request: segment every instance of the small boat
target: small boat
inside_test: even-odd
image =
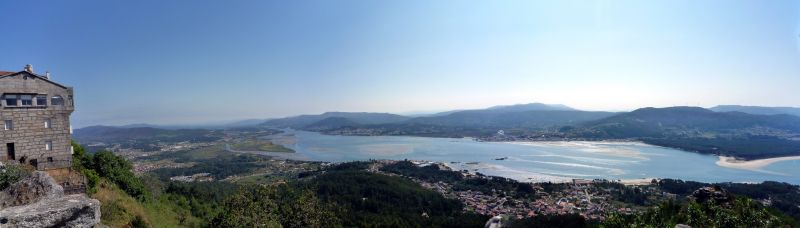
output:
[[[509,158],[507,157],[500,157],[498,158],[493,159],[495,160],[505,160]]]

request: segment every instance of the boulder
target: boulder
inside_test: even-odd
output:
[[[92,199],[83,194],[65,196],[63,189],[55,180],[46,173],[38,171],[29,176],[15,183],[0,193],[0,227],[92,227],[100,223],[100,201]]]
[[[0,211],[0,226],[5,227],[92,227],[100,222],[100,203],[97,199],[92,199],[84,195],[71,195],[59,198],[41,201],[33,204],[7,208]]]
[[[484,228],[501,228],[505,225],[503,225],[504,220],[508,220],[506,219],[508,218],[503,215],[498,215],[489,219],[485,224]]]
[[[45,172],[37,171],[29,176],[15,183],[0,193],[0,208],[10,207],[35,203],[42,200],[53,199],[59,198],[64,196],[63,187],[59,185],[56,181]]]

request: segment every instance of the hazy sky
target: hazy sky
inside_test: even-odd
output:
[[[29,63],[39,72],[51,70],[54,80],[75,88],[77,107],[72,119],[76,127],[99,124],[158,123],[192,123],[250,118],[261,118],[330,111],[376,111],[397,113],[485,107],[493,105],[536,102],[559,103],[586,110],[628,110],[645,106],[655,106],[737,104],[781,106],[800,106],[800,2],[796,1],[556,1],[371,1],[198,1],[0,1],[0,70],[20,70]]]

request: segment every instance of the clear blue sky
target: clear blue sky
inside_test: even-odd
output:
[[[247,118],[263,118],[329,111],[361,111],[402,112],[470,108],[529,102],[560,103],[587,110],[627,110],[647,106],[741,104],[779,106],[800,106],[800,2],[796,1],[526,1],[328,1],[1,1],[0,70],[21,70],[25,64],[32,64],[39,73],[50,69],[56,81],[75,87],[78,109],[73,115],[73,125],[148,123],[196,123]]]

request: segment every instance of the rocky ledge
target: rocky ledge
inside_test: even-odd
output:
[[[38,171],[14,184],[0,193],[0,227],[92,227],[100,223],[100,202],[83,194],[69,195],[65,196],[62,187],[55,182],[47,173]]]

